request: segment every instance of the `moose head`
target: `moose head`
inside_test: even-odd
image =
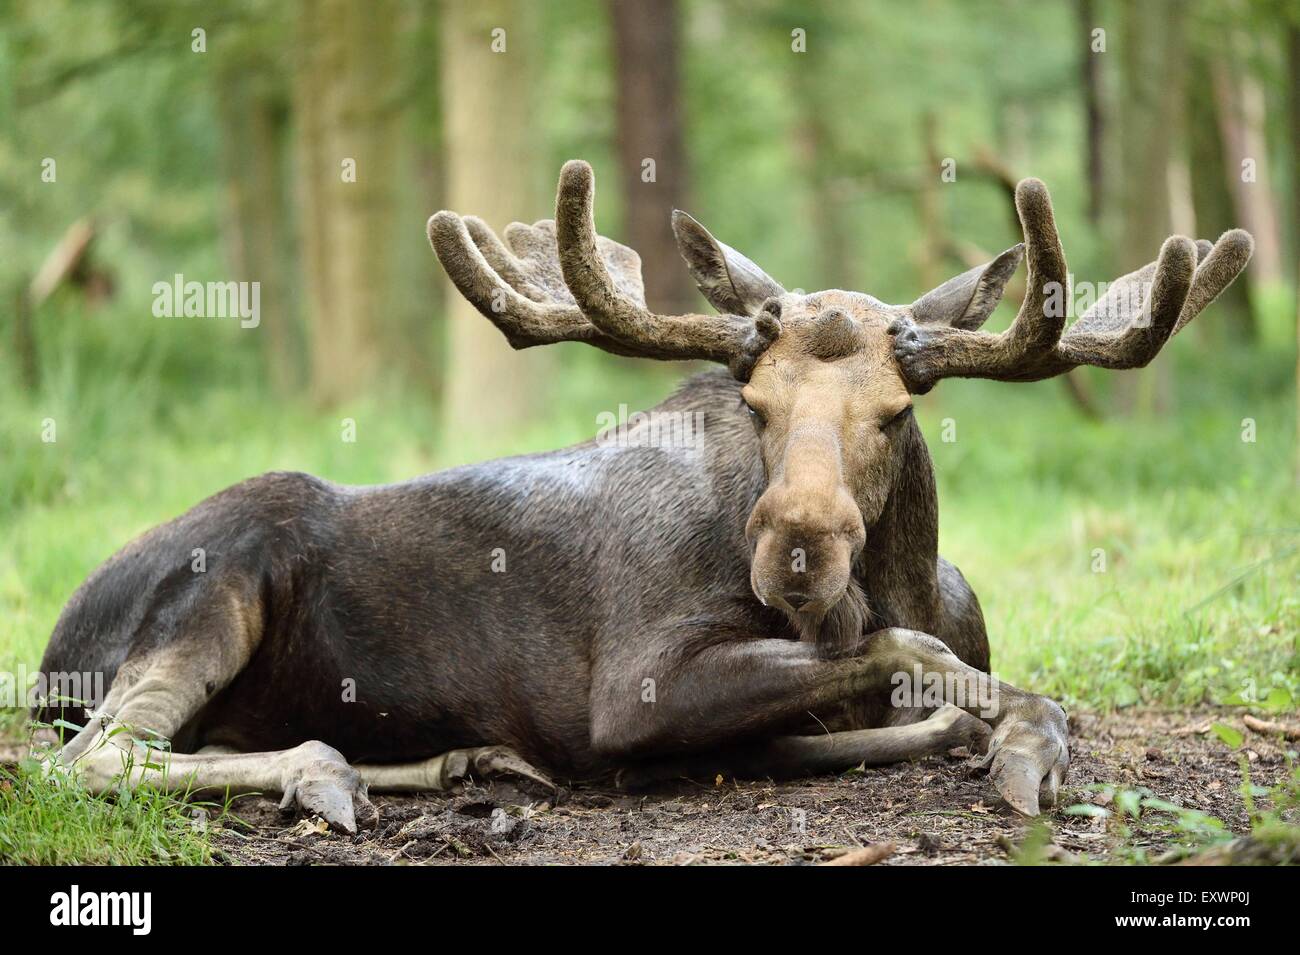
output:
[[[1250,234],[1233,229],[1213,244],[1176,236],[1165,241],[1157,260],[1119,279],[1067,329],[1065,301],[1070,283],[1047,188],[1035,178],[1020,182],[1014,198],[1025,241],[905,305],[889,305],[866,294],[838,290],[793,294],[681,211],[672,218],[680,250],[702,294],[719,314],[660,315],[646,308],[637,253],[594,232],[592,169],[583,161],[569,161],[560,174],[555,219],[507,227],[504,244],[481,220],[444,211],[430,218],[428,231],[434,250],[459,291],[518,348],[564,341],[583,341],[616,354],[661,359],[703,359],[724,363],[744,386],[740,394],[757,431],[766,484],[745,526],[752,552],[750,585],[760,601],[785,611],[804,633],[852,591],[853,567],[922,436],[912,417],[912,398],[947,376],[1029,381],[1060,375],[1079,365],[1128,370],[1146,365],[1173,334],[1199,313],[1245,268],[1253,249]],[[999,335],[981,331],[1023,257],[1028,267],[1027,295],[1011,326]]]

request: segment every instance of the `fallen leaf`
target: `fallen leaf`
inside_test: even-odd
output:
[[[302,819],[286,833],[286,837],[292,838],[326,834],[329,830],[329,824],[322,818],[317,816],[310,819]]]

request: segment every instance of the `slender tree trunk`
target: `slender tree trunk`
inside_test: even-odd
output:
[[[260,321],[257,329],[264,342],[263,352],[269,377],[277,391],[288,392],[300,383],[302,337],[290,294],[292,282],[287,252],[290,242],[280,171],[284,153],[286,105],[272,86],[272,78],[255,74],[251,63],[244,59],[233,59],[222,63],[217,86],[217,110],[221,131],[221,155],[224,174],[224,198],[223,235],[227,261],[235,280],[259,282]]]
[[[1093,0],[1076,0],[1076,10],[1078,19],[1081,85],[1084,92],[1086,160],[1088,189],[1087,198],[1087,218],[1095,227],[1101,222],[1105,193],[1105,127],[1101,91],[1100,55],[1092,50],[1092,30],[1098,26]]]
[[[296,200],[301,272],[307,335],[312,349],[312,375],[319,374],[314,354],[317,339],[338,325],[338,319],[334,313],[338,306],[332,287],[330,234],[327,224],[331,216],[330,194],[332,178],[339,174],[330,149],[324,100],[318,93],[321,80],[318,74],[328,61],[326,56],[327,28],[308,3],[303,2],[298,10],[297,31],[297,58],[293,79],[293,104],[295,123]]]
[[[32,311],[27,281],[24,276],[14,289],[14,314],[13,347],[18,364],[20,382],[28,393],[35,393],[40,387],[40,370],[39,359],[32,319]]]
[[[676,0],[609,0],[617,94],[617,148],[625,213],[625,242],[641,254],[647,301],[652,309],[673,313],[696,309],[698,296],[681,261],[671,227],[671,210],[687,206],[688,174],[679,89],[678,13]]]
[[[798,117],[791,133],[795,162],[801,180],[807,187],[807,206],[813,253],[808,264],[809,282],[823,288],[854,288],[860,286],[859,277],[863,264],[853,253],[852,230],[848,222],[843,197],[837,192],[835,182],[833,131],[826,105],[825,86],[834,79],[823,74],[827,67],[824,58],[809,54],[794,57],[791,76],[791,91]],[[940,171],[936,168],[932,171],[937,180]]]
[[[945,277],[942,272],[946,242],[946,232],[940,195],[942,158],[939,151],[937,121],[933,112],[926,110],[921,119],[921,133],[924,161],[917,193],[918,214],[921,227],[921,243],[917,264],[921,289],[935,288]]]
[[[1287,74],[1289,82],[1289,116],[1292,214],[1291,218],[1292,232],[1291,252],[1295,269],[1293,287],[1296,311],[1297,362],[1296,373],[1296,465],[1295,476],[1296,484],[1300,487],[1300,25],[1293,19],[1287,27]]]
[[[536,9],[526,0],[479,0],[473,3],[449,2],[443,6],[442,34],[444,115],[447,151],[447,207],[480,216],[499,233],[510,221],[538,218],[547,205],[541,190],[532,186],[554,170],[544,168],[545,151],[536,143],[533,125],[533,66],[537,32],[532,16]],[[533,409],[549,375],[553,357],[543,348],[513,353],[496,328],[455,293],[449,295],[446,381],[443,412],[444,439],[460,456],[492,449],[495,435],[515,425]]]
[[[346,0],[322,0],[300,7],[300,67],[295,80],[295,109],[299,117],[300,225],[303,231],[304,269],[311,319],[310,358],[313,397],[321,404],[336,404],[365,391],[378,380],[398,342],[389,342],[384,322],[391,282],[391,242],[394,231],[398,125],[394,110],[396,9],[392,0],[356,4]]]
[[[1224,167],[1225,146],[1221,137],[1222,126],[1214,97],[1199,87],[1188,90],[1190,174],[1198,237],[1214,240],[1223,232],[1238,225],[1228,169]],[[1232,283],[1216,301],[1215,310],[1223,316],[1217,321],[1196,324],[1195,332],[1225,344],[1255,340],[1256,334],[1250,298],[1250,283],[1243,279]],[[1210,64],[1204,56],[1198,55],[1192,61],[1193,75],[1210,76]]]
[[[1238,223],[1255,237],[1255,250],[1247,275],[1259,284],[1282,281],[1280,226],[1276,214],[1277,204],[1269,168],[1269,151],[1265,136],[1263,92],[1256,79],[1235,63],[1230,50],[1214,58],[1211,65],[1211,84],[1221,125],[1221,133],[1225,151],[1224,163],[1234,197]]]
[[[1120,273],[1136,268],[1156,257],[1163,242],[1173,231],[1169,174],[1174,146],[1181,144],[1185,76],[1184,7],[1176,0],[1147,0],[1141,3],[1125,4],[1121,10],[1121,144],[1123,204]],[[1146,369],[1121,373],[1118,390],[1122,407],[1147,413],[1166,408],[1172,403],[1172,381],[1168,363],[1158,361]]]

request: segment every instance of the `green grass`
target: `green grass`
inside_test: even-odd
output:
[[[966,439],[983,446],[970,453],[931,443],[941,477],[942,550],[965,572],[986,610],[996,669],[1006,678],[1074,704],[1103,709],[1141,703],[1177,706],[1262,701],[1284,708],[1300,697],[1300,499],[1289,477],[1290,422],[1276,405],[1255,413],[1276,423],[1274,437],[1241,443],[1238,410],[1193,407],[1175,418],[1090,423],[1031,411],[1009,400],[1006,415],[1031,414],[1025,422],[981,424],[978,414],[966,413],[983,432]]]
[[[15,865],[127,865],[150,864],[203,865],[213,862],[209,840],[196,815],[201,810],[146,787],[122,790],[107,799],[93,796],[77,783],[57,784],[43,777],[35,760],[25,760],[12,769],[0,768],[0,863]]]

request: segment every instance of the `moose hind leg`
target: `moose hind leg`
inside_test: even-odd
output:
[[[202,593],[166,617],[180,620],[170,633],[161,633],[122,664],[103,703],[91,717],[86,727],[49,760],[50,771],[75,775],[94,792],[147,785],[172,793],[216,795],[249,792],[283,792],[283,808],[295,803],[347,832],[355,832],[355,806],[371,809],[361,777],[337,751],[315,740],[278,752],[222,754],[181,754],[169,750],[169,740],[244,668],[261,640],[261,608],[252,584],[212,581]]]
[[[360,765],[356,767],[367,787],[373,791],[395,792],[446,791],[472,776],[482,779],[499,776],[513,776],[529,780],[552,790],[557,787],[546,775],[525,761],[512,750],[503,746],[484,746],[450,751],[420,762],[386,765]]]
[[[118,669],[108,693],[101,705],[88,716],[86,727],[62,748],[57,760],[69,765],[86,755],[100,740],[126,735],[139,739],[170,740],[189,720],[196,716],[212,696],[226,687],[245,666],[262,639],[262,609],[251,581],[213,580],[196,593],[184,594],[171,605],[153,608],[143,625],[148,631],[137,635],[136,647]],[[126,733],[114,732],[117,727],[126,727]]]
[[[982,753],[992,730],[985,722],[955,706],[944,704],[923,720],[903,725],[832,732],[815,735],[779,736],[763,742],[708,756],[697,756],[663,763],[651,762],[622,771],[618,780],[621,787],[632,789],[670,778],[704,778],[725,769],[736,777],[784,779],[845,771],[860,765],[881,766],[918,759],[964,746]]]
[[[983,721],[950,704],[944,704],[924,720],[906,725],[843,731],[818,735],[778,737],[753,756],[744,774],[755,775],[760,773],[778,778],[823,773],[841,772],[859,765],[880,766],[918,759],[964,746],[980,753],[984,750],[992,731]]]

